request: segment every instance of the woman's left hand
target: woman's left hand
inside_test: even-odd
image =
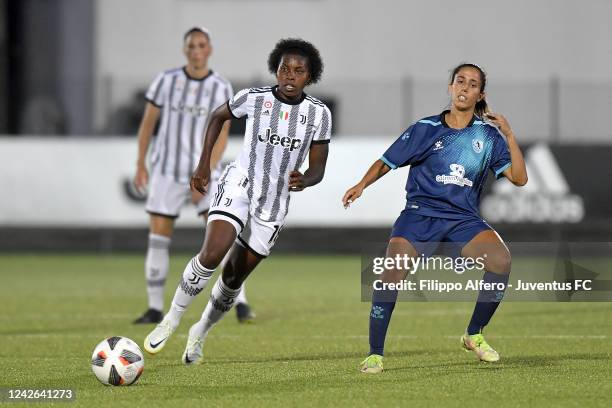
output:
[[[485,113],[485,115],[488,121],[494,124],[500,131],[502,133],[507,136],[512,132],[510,125],[506,118],[502,114],[491,112]]]

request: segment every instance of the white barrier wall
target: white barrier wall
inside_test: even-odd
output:
[[[148,217],[144,211],[144,203],[132,200],[126,192],[124,183],[133,177],[136,159],[136,140],[114,138],[92,139],[8,138],[0,138],[0,226],[61,227],[140,227],[148,225]],[[407,175],[405,168],[390,173],[366,191],[363,197],[347,211],[341,206],[341,198],[348,187],[355,184],[373,161],[380,157],[393,138],[353,139],[342,136],[332,141],[326,174],[322,183],[303,192],[293,193],[287,226],[390,226],[404,206],[404,187]],[[187,205],[177,225],[198,227],[202,222],[195,214],[194,206]],[[241,146],[242,139],[230,141],[225,158],[229,160],[235,157]]]

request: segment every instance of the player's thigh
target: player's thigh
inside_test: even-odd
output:
[[[231,223],[239,234],[244,229],[249,217],[248,181],[247,177],[242,174],[233,164],[229,164],[226,168],[221,177],[213,189],[209,189],[210,199],[210,208],[208,211],[208,223],[215,220],[224,220]]]
[[[387,250],[387,257],[402,258],[406,256],[411,259],[415,258],[420,254],[427,257],[434,253],[443,237],[445,233],[445,229],[444,222],[437,218],[426,216],[407,210],[403,210],[395,222],[392,229],[391,236]],[[382,279],[386,282],[397,282],[404,279],[409,269],[405,268],[397,268],[394,270],[389,270],[383,273]],[[410,267],[413,262],[409,262]]]
[[[230,167],[219,182],[211,199],[211,204],[208,215],[205,240],[200,258],[205,267],[216,267],[231,248],[237,236],[244,230],[249,218],[249,203],[244,176]]]
[[[403,259],[406,255],[409,259],[413,259],[417,257],[417,251],[414,245],[405,237],[391,237],[387,246],[386,257],[396,259],[398,258]],[[397,283],[404,279],[409,271],[409,269],[401,266],[397,268],[397,264],[396,267],[391,269],[385,269],[381,276],[381,281],[388,283],[393,282]],[[410,265],[412,264],[410,260]]]
[[[223,219],[217,219],[208,222],[206,229],[205,238],[199,257],[200,262],[205,268],[212,269],[216,268],[220,263],[232,246],[237,236],[236,230],[233,224]]]
[[[252,252],[248,249],[235,243],[231,250],[228,260],[223,269],[223,280],[228,286],[234,289],[238,289],[251,273],[263,259],[263,258]]]
[[[509,250],[497,232],[492,229],[489,229],[478,232],[463,248],[460,254],[465,258],[470,258],[475,259],[480,258],[483,262],[487,271],[499,274],[509,274],[511,267],[511,258]]]

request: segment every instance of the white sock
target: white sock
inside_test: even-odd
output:
[[[211,293],[210,299],[200,319],[196,324],[196,333],[201,333],[201,337],[206,337],[211,328],[222,319],[222,318],[233,306],[236,298],[241,289],[231,289],[224,284],[221,276],[219,276],[215,284]]]
[[[202,266],[197,255],[189,261],[183,273],[180,283],[177,288],[169,311],[166,316],[172,326],[177,328],[185,311],[195,298],[206,286],[214,270],[208,269]]]
[[[243,281],[240,292],[237,297],[236,300],[236,304],[248,304],[248,302],[246,296],[245,284]]]
[[[164,309],[164,292],[169,266],[169,248],[171,239],[165,236],[151,233],[149,236],[148,248],[145,261],[145,275],[147,287],[148,301],[149,308],[161,311]]]

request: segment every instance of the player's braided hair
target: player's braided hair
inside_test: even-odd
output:
[[[482,68],[475,64],[469,63],[462,63],[455,67],[452,71],[449,84],[453,83],[457,74],[458,74],[460,70],[467,67],[476,69],[479,73],[481,83],[480,92],[484,92],[486,87],[487,76],[485,72]],[[476,103],[475,109],[475,113],[477,116],[481,116],[488,111],[488,106],[485,98]]]
[[[307,61],[310,77],[308,84],[313,84],[319,81],[323,72],[323,64],[322,59],[318,50],[313,44],[301,39],[291,38],[281,39],[275,46],[268,58],[268,69],[272,74],[276,74],[279,64],[284,54],[296,54],[305,57]]]

